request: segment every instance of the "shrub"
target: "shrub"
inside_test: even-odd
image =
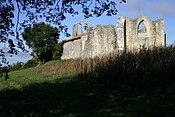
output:
[[[61,58],[62,54],[58,52],[55,52],[53,55],[53,60],[61,60]]]
[[[23,67],[24,63],[22,62],[18,62],[14,64],[9,66],[8,66],[7,70],[8,68],[8,71],[14,71],[21,70]]]
[[[39,64],[39,60],[36,58],[32,58],[32,59],[27,61],[24,65],[23,68],[26,69],[24,68],[29,68],[37,66]]]
[[[58,43],[55,47],[53,54],[53,60],[61,60],[61,58],[63,51],[63,47],[64,41],[62,41]]]

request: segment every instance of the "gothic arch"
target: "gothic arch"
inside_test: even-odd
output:
[[[137,36],[139,37],[143,35],[148,37],[148,30],[144,20],[141,20],[138,25],[137,28]]]
[[[140,30],[144,28],[148,28],[145,26],[145,23],[143,19],[138,25],[138,30]],[[143,26],[143,27],[142,28],[142,26]]]
[[[151,21],[148,17],[144,16],[141,16],[136,19],[137,23],[136,26],[136,30],[138,33],[138,28],[141,23],[143,22],[145,27],[146,27],[147,30],[147,34],[149,34],[151,29]]]
[[[137,18],[136,21],[136,32],[138,41],[137,45],[138,43],[137,47],[141,48],[144,47],[148,47],[150,44],[150,40],[151,36],[150,38],[151,34],[152,22],[148,17],[144,16],[141,16]]]

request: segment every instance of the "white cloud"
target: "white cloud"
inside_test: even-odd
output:
[[[16,55],[12,55],[12,57],[10,57],[7,53],[7,57],[6,55],[8,62],[9,60],[10,64],[12,64],[18,62],[28,62],[26,61],[32,58],[32,56],[30,56],[30,53],[20,52]]]
[[[130,16],[135,16],[143,14],[148,15],[148,14],[158,16],[164,17],[166,16],[170,16],[175,14],[175,1],[173,0],[158,0],[160,1],[156,0],[128,0],[126,6],[124,7],[127,7],[127,12],[128,10],[127,15]]]
[[[165,1],[159,2],[153,4],[152,7],[152,8],[154,11],[156,13],[163,16],[170,16],[175,14],[175,2],[171,1],[167,1],[169,0]]]
[[[3,52],[5,52],[5,57],[8,59],[6,60],[10,62],[10,64],[12,64],[18,62],[26,62],[30,59],[33,57],[30,55],[31,51],[30,49],[29,52],[23,52],[19,50],[18,54],[17,55],[13,54],[12,55],[12,57],[10,56],[11,54],[8,53],[9,48],[4,46],[5,47],[1,48],[0,49],[3,49]],[[2,60],[2,59],[0,56],[0,64]]]

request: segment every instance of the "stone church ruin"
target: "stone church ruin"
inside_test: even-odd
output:
[[[93,58],[93,57],[106,55],[113,52],[130,51],[136,51],[144,47],[146,48],[151,47],[166,46],[166,36],[164,32],[164,21],[163,19],[159,19],[155,21],[151,21],[148,17],[144,16],[140,16],[135,19],[131,19],[127,17],[121,16],[120,16],[117,22],[117,23],[116,27],[112,25],[98,25],[94,27],[93,27],[89,24],[87,22],[81,21],[78,23],[73,25],[73,37],[68,39],[64,41],[62,59],[66,59],[85,58]]]

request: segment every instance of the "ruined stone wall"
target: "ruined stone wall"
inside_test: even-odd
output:
[[[97,56],[102,56],[110,53],[116,51],[114,52],[127,51],[136,51],[144,47],[149,48],[147,47],[161,46],[165,46],[166,44],[164,29],[164,21],[163,19],[159,19],[155,21],[151,21],[148,17],[144,16],[141,16],[135,19],[131,19],[127,17],[121,16],[118,20],[116,28],[112,25],[97,25],[96,27],[92,28],[88,23],[81,21],[81,22],[74,25],[73,26],[73,36],[75,36],[71,39],[68,39],[64,44],[63,48],[63,52],[62,59],[66,59],[85,58],[91,58]],[[85,28],[87,30],[86,34],[78,34],[78,25],[82,26],[81,27],[81,32],[84,33]]]
[[[166,44],[165,42],[164,31],[164,21],[163,19],[159,19],[155,21],[151,21],[148,17],[144,16],[141,16],[135,19],[131,19],[123,16],[119,18],[116,30],[117,30],[117,36],[118,48],[121,49],[123,48],[123,50],[134,51],[139,49],[143,47],[163,46],[167,45]],[[139,29],[139,27],[142,23],[144,25],[143,29]]]
[[[97,25],[89,35],[88,40],[86,40],[83,53],[84,53],[83,57],[88,57],[103,56],[103,55],[111,53],[114,49],[115,51],[116,45],[116,34],[115,29],[113,25]]]
[[[92,31],[87,35],[83,36],[79,39],[74,40],[67,42],[63,45],[63,52],[62,59],[67,59],[84,58],[91,58],[97,56],[102,56],[111,52],[116,49],[116,36],[115,27],[112,25],[96,25],[98,26],[94,27]]]
[[[71,41],[64,43],[63,48],[63,53],[61,59],[70,59],[81,58],[83,54],[82,51],[85,51],[81,48],[84,46],[84,42],[87,38],[87,36],[84,36],[80,39],[79,39]]]

